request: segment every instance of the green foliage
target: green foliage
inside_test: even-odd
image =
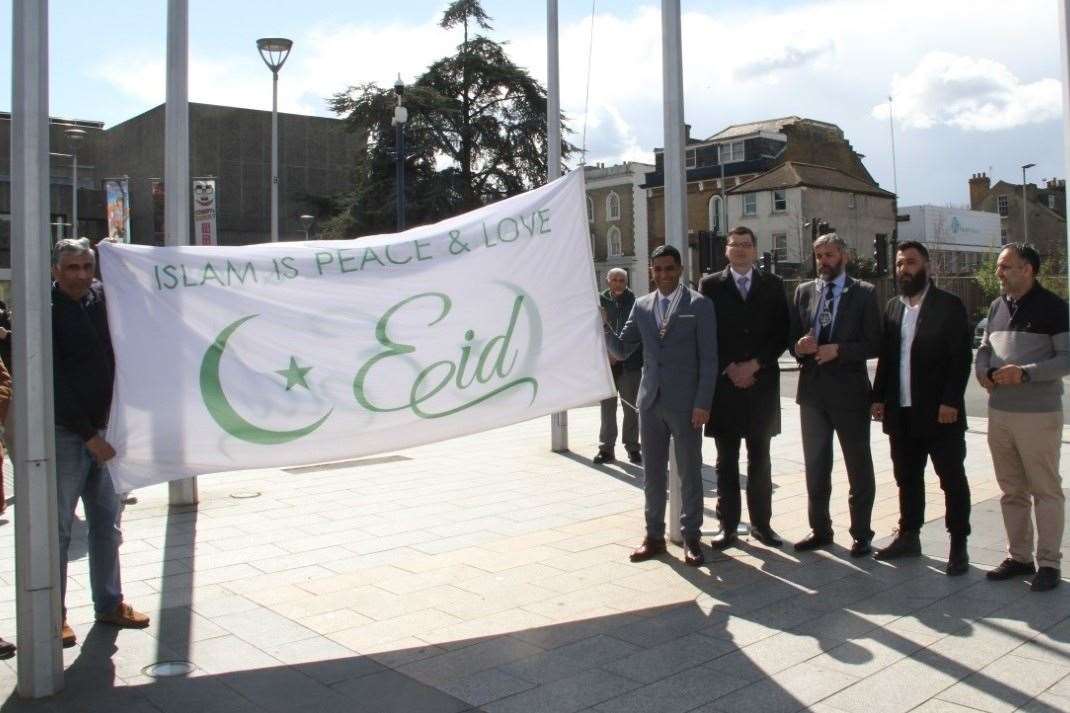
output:
[[[993,253],[985,257],[980,264],[973,276],[973,278],[981,289],[984,297],[985,310],[987,311],[987,306],[1001,294],[1001,286],[995,274],[997,254]]]
[[[513,63],[502,45],[479,34],[469,38],[470,28],[490,29],[489,19],[477,0],[456,0],[445,9],[440,25],[446,29],[463,27],[463,39],[455,54],[437,60],[403,93],[409,119],[405,127],[405,166],[406,224],[411,225],[433,222],[536,187],[545,181],[547,162],[546,127],[546,90],[523,68]],[[328,101],[332,111],[345,117],[349,127],[365,140],[367,149],[357,167],[357,184],[352,192],[335,198],[336,214],[323,225],[324,237],[348,237],[393,231],[395,224],[395,134],[391,121],[396,100],[392,88],[365,82],[338,93]],[[575,148],[562,141],[562,159]]]

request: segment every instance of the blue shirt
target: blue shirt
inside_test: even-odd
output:
[[[833,286],[833,301],[831,307],[831,311],[833,318],[832,326],[834,326],[839,303],[843,292],[847,276],[845,270],[830,282]],[[820,290],[819,298],[820,302],[817,309],[814,314],[814,320],[812,324],[815,335],[820,331],[820,315],[824,308],[825,296],[827,292],[829,283],[823,280],[818,280],[817,284]]]

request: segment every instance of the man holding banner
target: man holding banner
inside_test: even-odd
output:
[[[116,455],[113,447],[101,434],[106,427],[111,403],[115,366],[102,285],[95,278],[95,255],[87,239],[63,239],[56,244],[52,258],[53,285],[52,300],[56,456],[61,592],[61,600],[65,602],[67,565],[72,524],[79,499],[83,502],[88,529],[88,548],[91,590],[97,621],[125,628],[147,628],[150,619],[123,601],[119,561],[121,503],[104,464]],[[75,631],[67,624],[65,604],[61,637],[65,647],[76,643]]]
[[[658,290],[638,299],[627,322],[618,335],[605,325],[607,348],[616,358],[623,359],[641,346],[643,350],[643,367],[638,396],[641,450],[644,467],[646,538],[630,557],[633,562],[645,561],[665,552],[665,506],[670,437],[673,443],[681,481],[682,506],[680,527],[683,535],[686,565],[699,566],[705,561],[700,546],[700,531],[703,519],[701,429],[708,422],[717,374],[717,329],[713,304],[700,294],[680,284],[682,269],[680,252],[669,244],[655,248],[651,255],[651,273]]]

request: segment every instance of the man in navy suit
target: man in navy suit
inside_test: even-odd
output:
[[[682,269],[680,252],[672,246],[662,245],[651,253],[651,274],[657,290],[637,299],[630,316],[618,335],[605,325],[607,347],[614,358],[623,359],[641,346],[643,350],[643,366],[638,397],[641,454],[644,466],[646,538],[630,557],[633,562],[644,561],[665,552],[665,506],[670,437],[673,443],[681,480],[682,509],[680,525],[684,541],[685,563],[692,566],[703,565],[704,559],[700,545],[700,531],[703,519],[702,456],[702,428],[708,421],[718,372],[717,357],[716,317],[712,302],[680,282]]]

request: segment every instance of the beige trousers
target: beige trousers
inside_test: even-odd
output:
[[[988,442],[998,483],[1002,491],[1001,508],[1008,540],[1008,550],[1011,557],[1019,562],[1032,562],[1034,558],[1032,508],[1035,512],[1037,537],[1036,560],[1038,566],[1059,568],[1065,515],[1065,499],[1062,489],[1059,468],[1063,415],[1061,411],[1044,413],[1021,413],[988,409]]]

